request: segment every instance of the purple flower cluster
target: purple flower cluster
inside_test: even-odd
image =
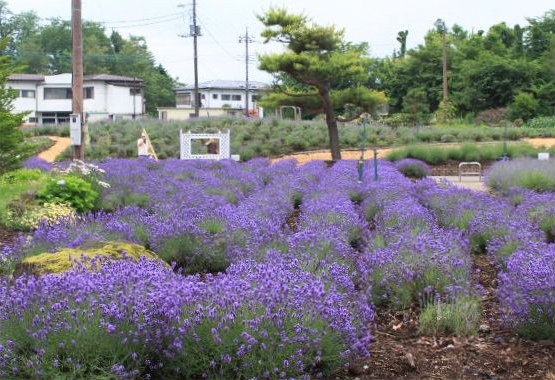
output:
[[[41,158],[35,156],[27,159],[24,163],[24,167],[27,169],[39,169],[43,171],[51,171],[54,166],[50,163]]]
[[[471,240],[473,253],[488,254],[499,270],[499,281],[498,292],[505,321],[508,325],[536,332],[527,335],[535,337],[555,337],[555,320],[554,316],[555,300],[555,244],[555,196],[551,193],[541,194],[521,188],[514,188],[506,192],[504,197],[498,197],[487,194],[473,192],[452,187],[442,188],[436,186],[429,181],[418,185],[417,192],[421,203],[433,210],[441,225],[454,227],[460,230]],[[540,333],[540,325],[553,332]]]
[[[555,285],[555,258],[552,239],[555,235],[555,197],[517,189],[504,199],[438,184],[430,180],[413,181],[402,174],[394,164],[379,160],[379,181],[375,180],[371,161],[366,165],[362,182],[358,182],[356,162],[342,161],[329,168],[321,161],[299,166],[292,160],[273,164],[260,158],[246,163],[166,160],[161,162],[113,159],[99,164],[106,172],[104,180],[112,185],[103,191],[102,204],[105,210],[53,225],[41,225],[30,237],[4,249],[0,255],[0,267],[21,257],[67,247],[78,248],[99,241],[126,241],[141,244],[156,252],[173,267],[154,260],[105,262],[95,272],[79,267],[68,273],[37,278],[24,276],[12,282],[0,277],[0,376],[47,377],[62,373],[78,378],[110,373],[118,377],[193,378],[262,378],[326,376],[347,360],[370,354],[375,303],[401,307],[438,298],[446,303],[477,294],[471,280],[472,253],[488,254],[500,270],[499,295],[507,323],[517,327],[540,320],[554,325]],[[214,256],[224,260],[226,265],[195,272],[190,268]]]

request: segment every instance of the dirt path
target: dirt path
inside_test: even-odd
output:
[[[555,146],[555,138],[531,138],[527,139],[523,139],[523,141],[528,143],[537,148],[543,147],[550,148],[554,146]]]
[[[70,146],[71,142],[70,138],[53,136],[49,136],[47,137],[55,142],[55,143],[52,147],[45,151],[39,154],[38,157],[43,159],[48,162],[54,162],[56,158]]]
[[[317,150],[298,153],[272,159],[272,162],[276,162],[287,159],[295,159],[302,165],[314,160],[331,160],[331,155],[329,150]],[[537,148],[542,147],[550,148],[555,146],[555,138],[529,138],[518,141],[511,141],[510,143],[526,142]],[[358,160],[360,156],[360,150],[351,149],[342,150],[342,159],[351,160]],[[378,148],[378,158],[385,158],[392,150],[403,148],[403,146],[387,148]],[[448,147],[459,146],[465,143],[434,143],[425,145]],[[369,159],[373,158],[373,150],[369,149],[365,151],[365,159]],[[490,142],[476,143],[479,144],[500,144],[499,140],[494,142]]]
[[[331,154],[329,150],[319,150],[317,151],[311,151],[299,153],[294,154],[272,159],[272,162],[278,162],[282,160],[291,159],[295,159],[302,165],[314,160],[331,160]],[[342,150],[341,154],[343,159],[348,160],[358,160],[360,157],[360,150]],[[394,149],[390,148],[378,148],[378,158],[384,158]],[[369,150],[365,150],[364,156],[366,160],[374,157],[373,150],[367,149]]]

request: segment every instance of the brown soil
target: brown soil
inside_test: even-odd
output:
[[[438,337],[420,336],[418,326],[418,308],[414,307],[404,312],[395,313],[388,310],[378,310],[376,331],[372,357],[352,364],[349,368],[337,376],[338,378],[385,379],[407,378],[412,379],[548,379],[555,380],[555,342],[533,342],[519,338],[514,332],[506,329],[501,325],[498,300],[496,296],[497,280],[497,272],[486,256],[475,256],[475,281],[483,286],[485,290],[482,300],[484,311],[479,335],[468,338],[442,336]]]
[[[15,241],[19,234],[20,233],[10,230],[8,230],[2,227],[0,227],[0,249],[4,244],[9,244]]]
[[[52,136],[47,137],[55,142],[55,143],[52,147],[45,151],[39,154],[38,157],[43,159],[48,162],[54,162],[57,157],[63,152],[71,145],[71,141],[69,138]]]

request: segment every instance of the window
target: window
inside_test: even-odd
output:
[[[142,90],[139,88],[130,88],[130,95],[132,96],[137,95],[137,96],[142,94]]]
[[[227,101],[231,100],[231,95],[227,94],[222,94],[221,99],[223,101]]]
[[[44,99],[47,100],[72,99],[72,89],[70,88],[44,88]]]
[[[241,101],[242,99],[242,95],[232,95],[232,100],[235,101]]]
[[[260,95],[252,95],[252,102],[258,102],[260,99]]]
[[[84,90],[84,98],[87,99],[94,99],[94,87],[85,87]]]
[[[176,103],[178,106],[181,105],[191,105],[191,93],[184,93],[180,94],[177,94],[176,97]]]
[[[38,118],[36,117],[30,117],[29,119],[29,123],[36,123],[38,122]]]
[[[21,90],[20,93],[20,97],[23,98],[35,98],[36,95],[35,90]]]
[[[204,98],[206,98],[204,93],[202,94],[201,95],[201,99],[204,100],[206,99]]]
[[[212,99],[213,99],[217,100],[218,98],[218,94],[212,94]]]

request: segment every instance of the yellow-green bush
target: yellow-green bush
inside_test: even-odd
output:
[[[18,208],[16,203],[12,203],[7,210],[7,223],[10,227],[22,230],[28,230],[36,228],[43,220],[50,224],[54,224],[60,219],[64,217],[69,217],[73,218],[75,215],[75,210],[68,205],[62,204],[46,203],[42,205],[34,205],[30,207]]]
[[[62,273],[70,270],[74,264],[76,260],[82,260],[85,266],[91,260],[95,258],[101,258],[120,259],[124,257],[132,258],[136,260],[143,256],[150,259],[154,259],[159,258],[153,253],[140,245],[121,242],[108,242],[100,247],[94,248],[80,248],[74,249],[70,248],[66,248],[54,253],[43,253],[39,255],[28,257],[23,260],[16,266],[15,273],[17,275],[25,273],[36,275],[42,275],[52,273]]]

